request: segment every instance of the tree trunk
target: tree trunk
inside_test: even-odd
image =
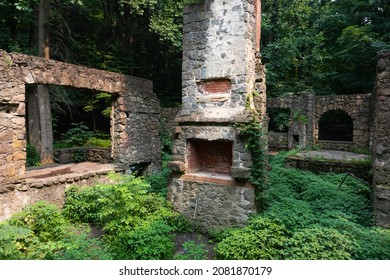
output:
[[[41,163],[42,165],[53,163],[53,141],[52,118],[51,113],[50,100],[48,88],[46,85],[38,85],[37,88],[38,105],[39,111],[40,125],[41,145],[40,149]],[[38,55],[46,59],[50,59],[49,50],[49,21],[50,5],[49,0],[41,0],[39,4],[38,38]]]
[[[28,98],[28,119],[29,141],[32,144],[36,147],[40,154],[41,160],[41,164],[44,165],[49,164],[53,162],[53,141],[52,120],[50,102],[48,87],[45,85],[37,85]],[[37,43],[38,51],[38,55],[47,59],[49,59],[49,17],[50,5],[49,0],[41,0],[38,9],[38,38]]]
[[[28,88],[27,103],[28,126],[28,142],[36,147],[39,151],[41,146],[40,129],[40,123],[39,110],[36,108],[39,108],[38,101],[37,90],[37,86],[32,86],[34,87]]]

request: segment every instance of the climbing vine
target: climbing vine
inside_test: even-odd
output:
[[[239,126],[241,135],[246,137],[246,147],[251,153],[252,159],[252,163],[251,174],[249,180],[255,187],[255,195],[256,203],[258,210],[264,210],[267,200],[266,196],[267,180],[267,157],[267,148],[265,143],[265,137],[262,124],[255,116],[249,123],[241,124]]]

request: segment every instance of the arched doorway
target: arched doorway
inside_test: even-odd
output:
[[[322,115],[319,121],[319,140],[333,141],[352,142],[353,140],[353,121],[351,117],[343,110],[338,109],[336,110],[332,110],[328,111]]]

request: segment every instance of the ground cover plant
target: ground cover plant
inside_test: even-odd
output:
[[[0,259],[144,259],[173,259],[175,247],[173,232],[187,230],[191,228],[186,220],[180,215],[172,210],[172,206],[161,195],[150,192],[151,185],[143,178],[117,174],[110,174],[111,183],[92,186],[74,186],[67,189],[64,208],[60,210],[56,206],[43,202],[39,202],[12,216],[13,217],[0,225]],[[91,227],[102,233],[97,236],[91,235]]]
[[[339,186],[345,175],[341,174],[328,174],[316,175],[312,173],[283,167],[285,152],[275,157],[270,158],[271,170],[268,175],[268,204],[266,210],[257,216],[252,217],[247,226],[241,229],[230,229],[214,236],[218,242],[215,249],[217,257],[221,259],[303,259],[307,260],[348,259],[390,259],[390,231],[373,226],[371,198],[371,188],[352,178]]]
[[[321,260],[334,259],[338,260],[349,259],[365,260],[382,259],[390,259],[390,230],[375,227],[372,215],[371,188],[350,177],[341,185],[344,174],[329,174],[316,175],[312,173],[283,167],[283,162],[286,152],[279,155],[270,158],[270,169],[268,173],[267,204],[264,211],[250,219],[245,228],[232,228],[208,232],[214,244],[204,241],[205,246],[198,241],[188,240],[182,244],[183,252],[175,254],[175,233],[180,232],[192,232],[192,226],[180,215],[172,210],[172,206],[161,193],[166,193],[165,186],[166,171],[151,178],[136,177],[110,174],[111,183],[87,187],[74,186],[68,189],[64,208],[60,209],[43,201],[28,207],[0,225],[0,259],[175,259],[179,260],[212,258],[223,259],[268,259],[272,260],[289,259]],[[213,246],[215,252],[211,254],[207,253]],[[91,228],[95,230],[101,234],[91,233]]]

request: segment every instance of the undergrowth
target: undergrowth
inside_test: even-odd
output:
[[[319,175],[294,169],[288,169],[283,166],[284,157],[287,153],[283,153],[270,159],[272,169],[268,174],[268,187],[269,205],[264,212],[251,218],[247,226],[241,229],[230,229],[220,234],[219,242],[216,247],[217,256],[221,259],[289,259],[323,260],[334,259],[390,259],[390,230],[380,229],[373,225],[371,198],[371,188],[352,178],[348,179],[341,187],[340,183],[346,175],[340,174],[325,174]],[[268,224],[262,227],[255,226],[259,224]]]
[[[65,205],[62,210],[45,202],[39,202],[12,216],[12,218],[0,224],[0,259],[171,259],[202,259],[207,256],[203,246],[189,242],[184,246],[185,252],[180,255],[174,255],[175,245],[173,239],[173,232],[188,231],[191,227],[185,218],[173,211],[172,207],[161,194],[165,190],[167,174],[160,174],[152,179],[111,174],[111,184],[102,184],[91,187],[71,187],[67,190]],[[215,256],[220,259],[254,260],[259,259],[281,260],[286,259],[325,260],[331,259],[344,260],[352,259],[361,260],[390,259],[390,230],[375,227],[372,215],[371,188],[350,177],[341,185],[344,174],[325,174],[319,175],[294,169],[288,169],[283,166],[285,154],[269,158],[271,169],[268,173],[268,186],[265,194],[269,198],[267,208],[259,214],[251,217],[246,227],[213,231],[209,233],[215,244]],[[103,233],[102,237],[91,237],[90,226],[100,228]]]

